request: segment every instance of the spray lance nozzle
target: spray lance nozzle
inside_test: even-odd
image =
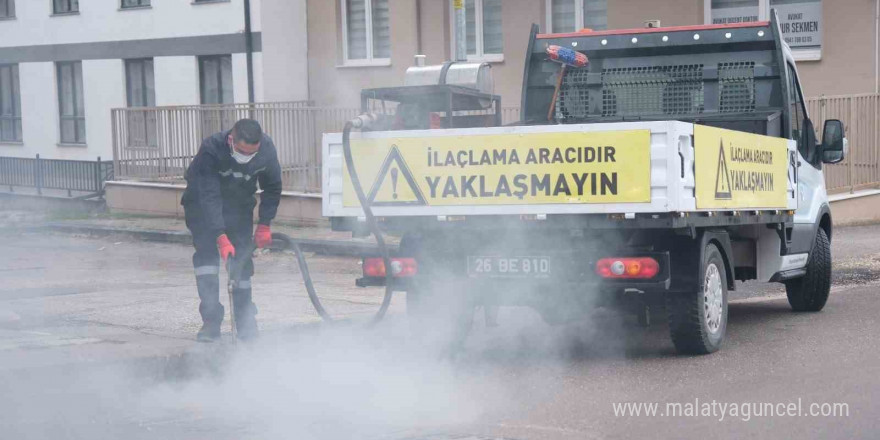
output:
[[[379,116],[375,114],[371,113],[365,113],[358,116],[350,121],[352,128],[360,129],[369,128],[375,123],[379,121]]]

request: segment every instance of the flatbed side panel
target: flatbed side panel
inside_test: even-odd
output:
[[[694,124],[694,165],[696,170],[696,207],[698,211],[767,210],[797,210],[797,159],[796,142],[788,139]]]
[[[396,205],[373,204],[374,215],[385,217],[408,216],[463,216],[486,215],[563,214],[663,213],[693,208],[692,165],[683,163],[684,158],[692,157],[692,124],[673,121],[657,121],[567,125],[496,127],[492,128],[353,133],[351,138],[363,140],[378,139],[400,139],[402,145],[414,140],[445,137],[472,140],[476,136],[499,135],[642,131],[650,131],[649,173],[650,192],[646,202],[618,203],[545,203],[508,205],[496,204],[471,204],[451,206],[433,206],[415,201]],[[346,206],[345,190],[346,180],[340,133],[323,135],[323,215],[330,217],[358,217],[364,214],[358,206]],[[376,182],[380,176],[362,177],[365,193],[369,194],[372,188],[387,185],[387,181]],[[397,184],[406,189],[404,171],[397,176]],[[507,164],[508,169],[516,169],[516,165]]]

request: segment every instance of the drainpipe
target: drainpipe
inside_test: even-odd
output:
[[[422,3],[421,0],[416,0],[415,5],[415,13],[416,35],[416,42],[417,46],[416,51],[417,54],[422,54],[422,38],[421,7]]]
[[[455,27],[455,33],[454,37],[456,42],[455,47],[455,54],[453,54],[455,61],[467,61],[466,24],[466,11],[464,5],[464,0],[453,0]]]
[[[875,51],[874,49],[875,57],[875,94],[880,93],[880,0],[876,0],[875,3]]]
[[[255,100],[253,70],[253,37],[251,27],[251,21],[250,0],[244,0],[244,16],[245,26],[244,30],[245,34],[246,56],[248,87],[248,102],[253,104]]]

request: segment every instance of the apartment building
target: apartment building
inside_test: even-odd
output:
[[[0,0],[0,156],[88,159],[111,156],[111,107],[247,102],[248,90],[243,0]],[[490,62],[503,107],[519,107],[524,53],[532,23],[538,24],[541,32],[570,32],[589,27],[596,30],[641,27],[646,25],[679,26],[769,19],[770,9],[778,9],[783,30],[798,59],[801,76],[810,96],[873,93],[878,89],[878,0],[465,0],[468,60]],[[453,0],[250,0],[255,101],[311,100],[320,107],[356,108],[362,88],[400,85],[415,54],[425,54],[429,63],[440,63],[454,57]]]
[[[245,0],[0,0],[0,156],[25,157],[95,160],[99,155],[106,160],[112,158],[111,108],[248,102],[249,81],[253,81],[254,101],[307,100],[306,66],[305,0],[250,0],[251,45],[249,49],[245,32]],[[253,78],[248,77],[247,50],[252,52]]]
[[[597,30],[642,27],[647,25],[676,26],[768,20],[772,9],[777,9],[785,38],[794,50],[806,89],[811,96],[865,93],[875,93],[878,86],[878,0],[465,0],[468,60],[490,62],[494,74],[496,93],[501,94],[503,107],[519,107],[524,57],[531,23],[539,24],[541,32],[570,32],[585,28]],[[309,97],[319,105],[349,107],[358,107],[358,92],[361,88],[401,85],[406,68],[411,65],[414,54],[426,54],[429,65],[453,58],[455,32],[452,0],[308,0],[309,68]]]

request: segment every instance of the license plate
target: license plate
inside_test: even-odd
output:
[[[468,276],[476,278],[478,277],[499,278],[545,278],[550,276],[551,270],[551,258],[544,256],[525,256],[509,257],[487,256],[468,256]]]

